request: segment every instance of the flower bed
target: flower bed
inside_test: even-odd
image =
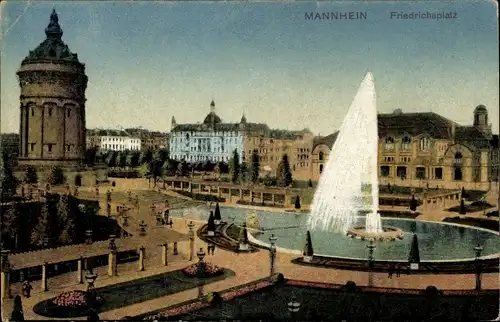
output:
[[[188,266],[183,269],[182,271],[186,276],[193,277],[212,277],[220,275],[224,273],[224,269],[220,267],[210,263],[206,262],[202,262],[201,265],[203,265],[203,275],[199,276],[199,263],[195,263]]]
[[[190,313],[194,311],[206,308],[212,305],[208,299],[210,295],[201,300],[199,299],[189,301],[179,305],[175,306],[145,317],[144,320],[156,320],[169,318],[179,316]],[[224,301],[226,301],[246,294],[272,286],[274,283],[266,278],[266,279],[231,288],[222,293],[218,293]]]
[[[60,294],[56,297],[51,300],[51,303],[58,307],[75,308],[86,308],[89,306],[87,300],[88,292],[76,290],[71,291],[67,291]],[[103,298],[96,294],[94,300],[96,304],[103,304]]]

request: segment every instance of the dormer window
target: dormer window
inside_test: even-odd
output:
[[[404,136],[402,139],[401,145],[401,149],[404,150],[411,150],[411,138],[408,136]]]
[[[394,150],[394,138],[392,137],[387,137],[385,140],[385,150],[390,151]]]
[[[425,151],[429,150],[430,146],[430,139],[428,137],[424,137],[419,140],[419,147],[420,151]]]

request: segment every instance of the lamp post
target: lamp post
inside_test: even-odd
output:
[[[189,261],[193,260],[194,246],[194,231],[193,229],[195,225],[192,220],[187,225],[189,229],[188,233],[190,244],[190,250]]]
[[[475,288],[476,290],[480,290],[481,288],[481,271],[480,258],[483,248],[484,247],[477,245],[479,246],[474,247],[475,254],[476,256],[475,261],[476,275],[475,284]]]
[[[199,260],[197,270],[198,277],[200,278],[200,282],[198,290],[198,298],[202,298],[203,296],[203,281],[202,279],[204,275],[204,264],[203,260],[206,254],[203,248],[199,248],[201,249],[197,252],[197,256]]]
[[[271,276],[274,275],[275,271],[275,267],[276,251],[276,245],[277,237],[273,234],[269,237],[270,245],[269,251],[270,261],[270,274]]]
[[[142,219],[139,223],[140,230],[139,235],[141,236],[145,236],[146,234],[146,229],[147,225],[145,224],[143,220]]]
[[[373,239],[370,239],[369,243],[365,246],[367,247],[369,252],[368,257],[368,266],[369,270],[368,281],[368,286],[373,286],[373,276],[372,272],[373,260],[374,259],[373,256],[374,250],[376,247]]]
[[[288,304],[288,311],[289,311],[292,318],[292,320],[298,320],[297,317],[300,310],[301,305],[300,302],[299,303],[294,295]]]

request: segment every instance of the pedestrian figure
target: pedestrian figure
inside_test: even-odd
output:
[[[32,286],[29,281],[28,279],[24,284],[23,287],[25,296],[28,298],[30,298],[30,294],[33,287]]]
[[[399,279],[401,271],[399,264],[397,264],[396,267],[396,277],[398,277]]]
[[[217,245],[213,244],[211,246],[211,254],[214,255],[214,253],[216,246]]]
[[[391,264],[389,267],[388,274],[388,278],[391,279],[392,279],[394,268],[395,267]]]
[[[171,218],[169,223],[171,230],[173,227],[173,222]]]

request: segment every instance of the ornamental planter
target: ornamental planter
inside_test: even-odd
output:
[[[215,232],[213,231],[208,231],[207,234],[209,236],[215,236]]]
[[[221,224],[221,220],[216,219],[215,218],[214,223],[217,225]]]
[[[240,243],[239,246],[239,250],[242,251],[248,251],[249,249],[249,245],[245,243]]]

